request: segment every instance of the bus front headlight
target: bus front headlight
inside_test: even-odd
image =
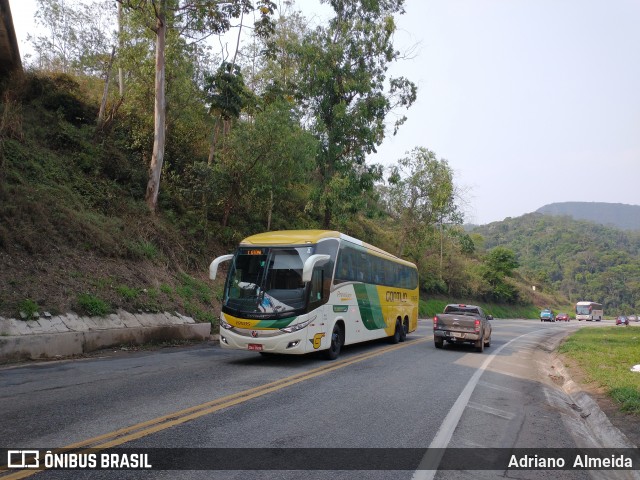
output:
[[[224,329],[226,330],[230,330],[234,328],[231,324],[230,324],[222,317],[221,317],[219,322],[219,326]]]
[[[280,329],[282,332],[288,333],[292,333],[300,330],[308,326],[316,317],[315,316],[303,322],[288,326]]]

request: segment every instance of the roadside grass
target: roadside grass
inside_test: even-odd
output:
[[[630,371],[631,367],[640,363],[640,329],[633,327],[603,327],[601,328],[583,328],[569,336],[559,348],[559,352],[575,360],[587,375],[587,381],[604,388],[609,396],[620,405],[620,410],[640,417],[640,373]]]
[[[480,306],[488,314],[497,319],[504,318],[514,318],[537,319],[539,314],[537,307],[530,305],[526,306],[520,305],[496,304],[480,302],[472,300],[466,301],[464,300],[459,303],[466,303]],[[438,313],[442,313],[446,305],[452,303],[456,303],[456,300],[444,298],[430,298],[426,300],[420,300],[419,305],[419,314],[420,318],[431,318]]]

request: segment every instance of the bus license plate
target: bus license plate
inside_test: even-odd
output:
[[[262,351],[263,349],[263,345],[261,344],[248,344],[248,350],[255,351]]]
[[[464,335],[462,333],[456,332],[451,332],[451,336],[456,338],[460,338]]]

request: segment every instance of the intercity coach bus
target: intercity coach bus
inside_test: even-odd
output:
[[[291,230],[256,234],[243,240],[234,254],[220,256],[210,264],[210,278],[215,280],[219,264],[231,260],[225,284],[220,319],[220,343],[222,347],[268,353],[301,354],[320,351],[329,359],[337,358],[343,345],[388,337],[394,343],[404,341],[407,334],[417,328],[419,290],[416,266],[378,248],[336,231],[318,230]]]
[[[576,303],[576,319],[579,321],[585,320],[588,321],[601,321],[603,316],[603,308],[602,304],[594,302],[588,301],[581,301]]]

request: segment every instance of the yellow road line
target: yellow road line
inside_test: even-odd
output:
[[[402,348],[419,344],[431,339],[433,339],[429,336],[365,353],[304,372],[230,395],[150,420],[117,430],[63,447],[55,451],[87,449],[95,451],[114,447],[189,421],[282,389],[290,386],[395,350]],[[38,473],[38,471],[30,470],[21,470],[6,476],[0,476],[1,480],[15,480],[25,478]]]

